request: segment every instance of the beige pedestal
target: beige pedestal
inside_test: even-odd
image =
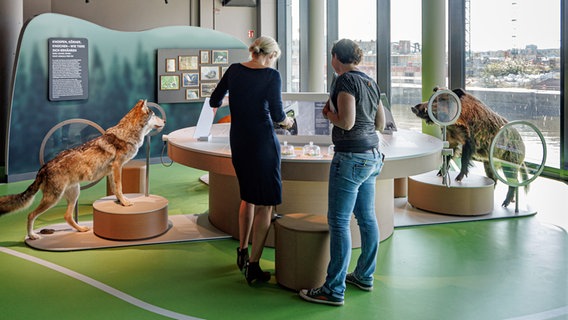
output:
[[[124,165],[122,169],[122,189],[123,193],[137,193],[146,194],[146,165],[145,161],[135,160],[131,160]],[[107,195],[113,195],[110,186],[110,182],[107,177]]]
[[[235,176],[226,175],[209,172],[209,221],[220,230],[226,232],[234,238],[239,240],[238,215],[240,200],[238,182]],[[303,212],[327,217],[328,181],[291,181],[283,180],[282,184],[283,190],[283,203],[277,206],[276,211],[284,216],[291,213]],[[391,236],[394,230],[394,222],[393,183],[393,179],[376,179],[375,208],[380,234],[380,242]],[[353,216],[351,222],[352,247],[357,248],[361,247],[360,232],[356,220]],[[270,247],[274,247],[274,231],[271,227],[265,244]]]
[[[109,196],[93,202],[93,232],[98,236],[106,239],[117,240],[138,240],[150,238],[163,234],[168,230],[168,202],[165,198],[151,194],[147,197],[142,194],[127,194],[126,197],[134,203],[132,206],[125,207],[118,203],[115,196]]]
[[[394,197],[397,198],[402,198],[407,197],[407,179],[408,178],[404,177],[402,178],[398,178],[394,179]]]
[[[484,176],[470,174],[460,182],[455,181],[456,172],[450,172],[451,187],[442,184],[442,177],[437,176],[438,171],[432,171],[424,174],[408,177],[408,202],[413,206],[419,209],[435,213],[454,215],[483,215],[492,212],[494,205],[494,181]]]
[[[284,287],[297,291],[304,288],[314,288],[323,285],[326,275],[327,267],[330,257],[329,252],[330,240],[327,220],[325,216],[295,213],[286,215],[274,223],[275,235],[275,270],[277,282]]]

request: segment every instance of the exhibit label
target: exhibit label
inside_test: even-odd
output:
[[[84,100],[88,98],[88,40],[84,38],[49,38],[49,100],[53,101],[68,100]]]

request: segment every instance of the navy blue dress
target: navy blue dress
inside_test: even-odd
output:
[[[283,122],[286,116],[283,109],[281,94],[281,77],[277,70],[270,68],[257,69],[249,68],[239,63],[230,65],[210,97],[210,107],[217,107],[221,105],[223,97],[229,92],[229,105],[231,117],[230,144],[233,164],[239,184],[241,199],[250,203],[258,205],[279,205],[282,201],[282,190],[280,166],[280,145],[274,129],[273,122]]]

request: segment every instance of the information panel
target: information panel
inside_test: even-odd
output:
[[[70,100],[83,100],[88,99],[88,40],[84,38],[48,38],[49,44],[48,48],[49,52],[49,100],[53,101]]]

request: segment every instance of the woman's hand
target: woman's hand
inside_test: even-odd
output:
[[[294,119],[292,117],[288,117],[288,115],[283,122],[278,123],[279,126],[285,129],[291,129],[294,124]]]

